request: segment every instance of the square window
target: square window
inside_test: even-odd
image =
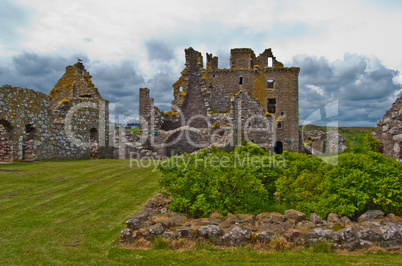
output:
[[[274,80],[272,79],[268,79],[267,82],[267,88],[269,89],[273,89],[274,87]]]

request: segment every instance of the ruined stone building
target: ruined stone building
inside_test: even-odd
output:
[[[375,133],[375,138],[379,139],[381,143],[383,152],[385,156],[390,157],[402,162],[402,94],[395,101],[389,110],[385,114],[382,119],[377,121],[377,127]]]
[[[230,69],[218,69],[218,58],[207,53],[206,69],[203,65],[203,58],[200,53],[189,47],[185,51],[186,63],[180,79],[172,85],[174,98],[170,112],[161,112],[155,105],[148,88],[141,88],[139,105],[141,141],[145,146],[159,154],[169,156],[185,152],[189,153],[198,149],[214,145],[224,147],[233,147],[247,141],[252,141],[262,145],[273,152],[280,153],[284,150],[295,152],[300,151],[300,145],[298,125],[298,81],[299,67],[284,67],[275,57],[269,48],[257,57],[251,49],[232,49],[230,57]]]
[[[13,87],[6,85],[0,87],[0,162],[43,160],[54,159],[58,160],[69,159],[84,159],[105,157],[108,147],[108,101],[104,100],[94,86],[87,71],[82,63],[79,62],[72,66],[67,66],[65,73],[48,95],[29,89]]]

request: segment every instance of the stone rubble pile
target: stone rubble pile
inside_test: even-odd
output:
[[[132,243],[142,238],[151,241],[159,237],[172,240],[182,238],[193,240],[203,240],[210,241],[217,245],[232,246],[238,246],[258,242],[268,243],[276,238],[281,237],[297,245],[310,246],[313,242],[324,241],[329,242],[336,248],[351,250],[358,248],[369,248],[373,246],[402,249],[402,218],[391,214],[384,217],[384,212],[376,210],[368,211],[359,217],[357,222],[353,222],[347,217],[339,218],[337,214],[330,213],[326,221],[313,212],[308,222],[304,213],[294,210],[286,210],[283,215],[279,213],[261,213],[256,216],[249,214],[240,214],[234,215],[229,213],[225,219],[218,214],[212,214],[210,218],[191,219],[181,214],[167,210],[170,200],[158,193],[154,198],[147,201],[144,208],[135,216],[126,221],[127,226],[121,233],[120,242],[127,244]]]

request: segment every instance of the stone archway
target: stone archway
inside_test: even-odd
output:
[[[12,127],[10,122],[6,121],[7,120],[0,119],[0,162],[12,162],[13,160],[13,127]]]

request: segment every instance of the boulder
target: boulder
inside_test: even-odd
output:
[[[342,222],[338,215],[335,213],[331,213],[328,215],[327,222],[334,223],[338,223],[342,224]]]
[[[126,225],[130,228],[132,229],[136,229],[140,227],[144,224],[144,220],[141,220],[136,217],[130,217],[129,220],[126,221]]]
[[[175,214],[171,219],[171,223],[174,225],[178,225],[183,223],[183,222],[188,218],[184,216],[179,214]]]
[[[163,233],[164,232],[164,228],[161,223],[157,223],[153,225],[152,225],[148,228],[149,232],[154,235],[159,235]]]
[[[250,214],[238,214],[237,217],[240,221],[241,224],[254,224],[255,218],[255,216]]]
[[[267,222],[276,223],[280,223],[285,221],[285,216],[279,213],[275,212],[263,212],[265,213],[261,213],[256,216],[256,221],[263,223],[269,223]]]
[[[284,214],[285,218],[289,220],[290,219],[294,220],[296,224],[297,223],[303,221],[306,219],[306,215],[305,214],[301,212],[296,210],[290,209],[291,210],[286,210]]]
[[[347,249],[351,251],[360,246],[360,239],[358,233],[356,229],[352,227],[348,227],[335,232],[334,239],[334,241],[340,249]]]
[[[217,242],[219,242],[219,238],[225,233],[223,231],[219,226],[215,225],[209,225],[205,226],[201,226],[199,229],[198,227],[198,235],[210,241]]]
[[[321,224],[323,221],[321,217],[314,213],[313,212],[310,216],[310,221],[314,224]]]
[[[342,224],[345,226],[349,225],[353,225],[353,222],[347,217],[345,216],[341,218]]]
[[[309,246],[313,243],[315,243],[321,241],[331,242],[334,231],[329,229],[325,229],[321,227],[316,227],[309,231],[304,235],[304,241],[305,241],[304,245],[308,247]]]
[[[256,240],[264,243],[268,243],[273,239],[276,237],[276,233],[270,230],[271,231],[260,231],[256,233],[255,238]]]
[[[289,229],[284,235],[287,241],[289,242],[293,242],[297,244],[300,244],[302,240],[302,233],[299,231],[295,229]]]
[[[234,227],[234,228],[227,233],[222,237],[223,242],[227,244],[229,246],[233,246],[244,245],[248,243],[251,239],[252,235],[250,231],[246,229],[242,229],[241,227],[237,226]]]
[[[374,219],[380,218],[384,216],[384,212],[380,210],[370,210],[366,212],[365,213],[358,217],[357,221],[360,223],[361,222],[368,221]]]

